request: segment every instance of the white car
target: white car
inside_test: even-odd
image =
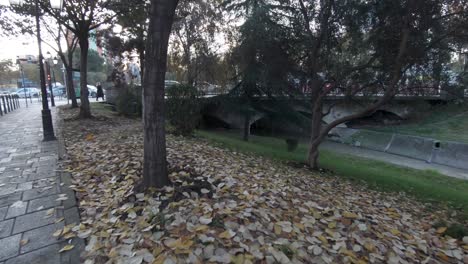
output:
[[[36,88],[21,88],[16,91],[16,92],[20,98],[29,97],[39,97],[40,93],[40,90]]]
[[[97,92],[97,87],[96,87],[92,85],[87,85],[88,91],[89,96],[94,98],[95,96],[96,98]]]

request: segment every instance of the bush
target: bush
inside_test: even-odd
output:
[[[191,135],[198,124],[201,116],[200,111],[199,93],[194,87],[187,85],[176,85],[170,87],[166,90],[167,98],[166,104],[167,114],[168,119],[170,124],[175,127],[176,134],[187,135]]]
[[[286,139],[287,146],[287,150],[290,152],[292,152],[297,149],[298,145],[298,140],[296,139],[295,139],[290,138]]]
[[[141,87],[133,86],[123,88],[119,94],[116,101],[116,105],[117,111],[121,114],[128,116],[132,116],[136,115],[138,116],[142,116],[142,108]]]

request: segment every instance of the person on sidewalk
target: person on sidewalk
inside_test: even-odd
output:
[[[99,98],[102,97],[103,102],[104,100],[104,94],[103,89],[101,83],[97,83],[96,88],[97,86],[96,100],[97,102]]]

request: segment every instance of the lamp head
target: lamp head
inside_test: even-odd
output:
[[[54,9],[62,9],[63,5],[63,0],[50,0],[51,7]]]

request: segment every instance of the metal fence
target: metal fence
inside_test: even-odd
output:
[[[6,115],[7,114],[19,108],[20,108],[19,96],[17,95],[0,95],[0,116]]]

